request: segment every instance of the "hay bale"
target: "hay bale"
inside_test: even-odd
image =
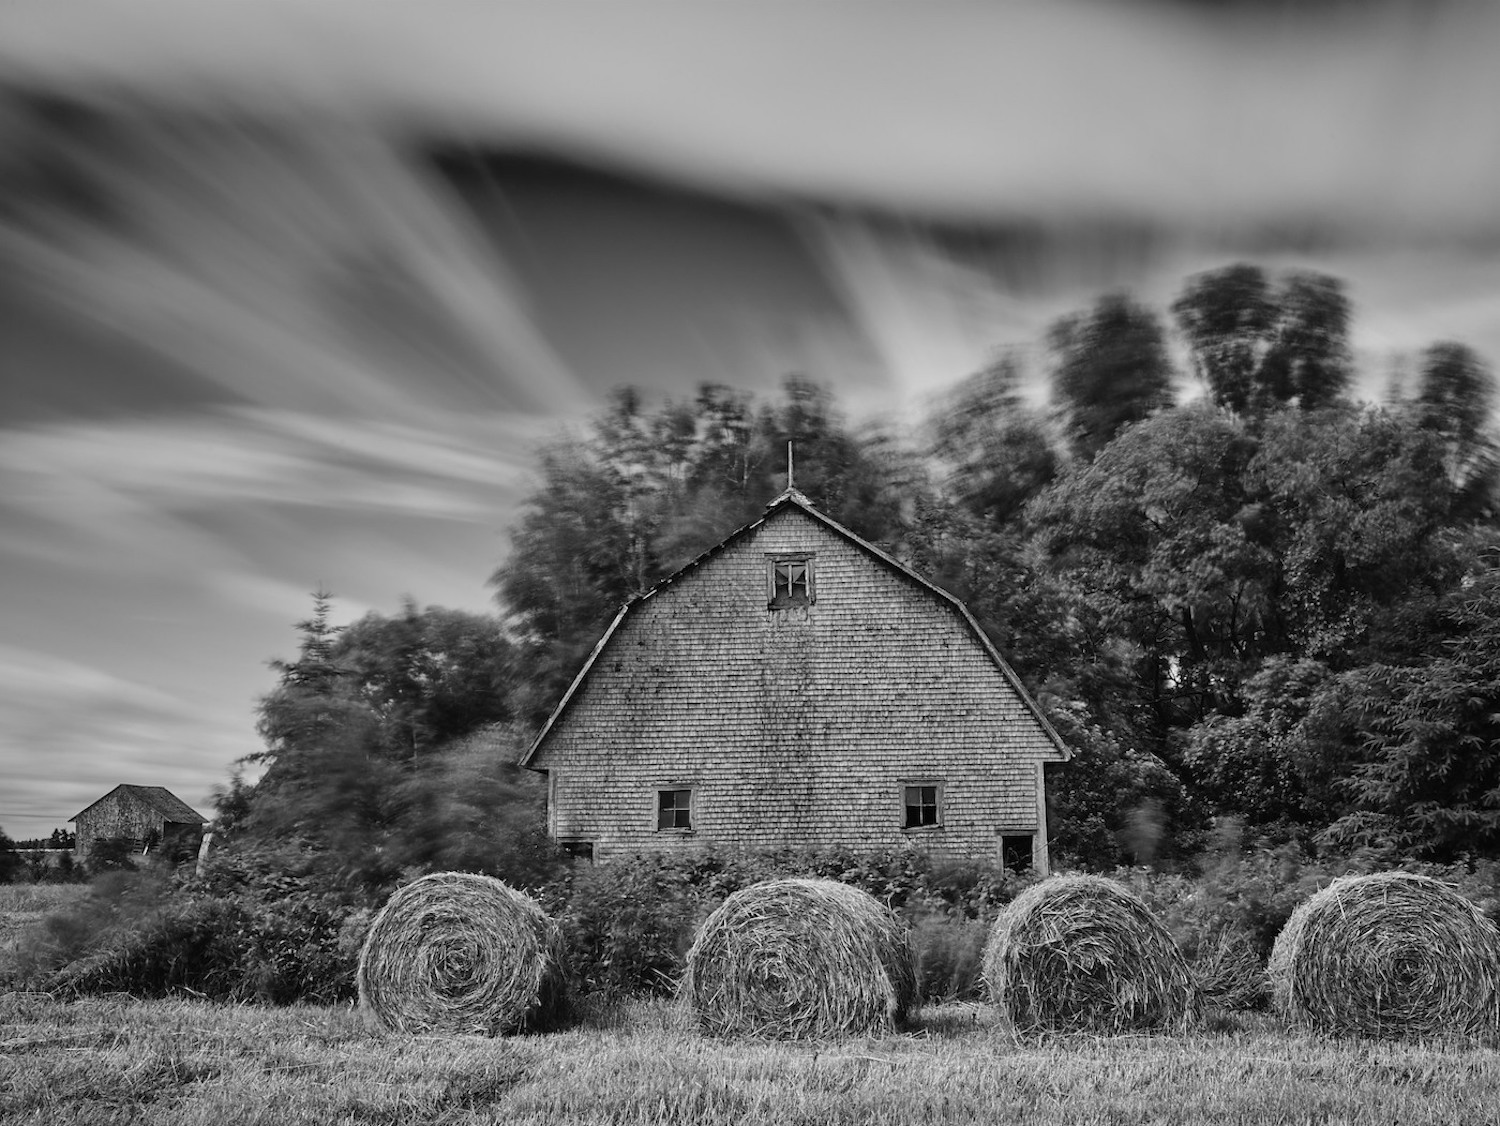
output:
[[[1324,1032],[1379,1037],[1493,1037],[1500,1028],[1500,937],[1491,921],[1451,886],[1426,876],[1396,872],[1340,878],[1299,905],[1274,943],[1268,969],[1275,1008],[1291,1022]]]
[[[679,997],[690,1007],[701,1030],[712,1035],[738,1035],[785,1039],[885,1033],[914,1014],[918,1002],[914,953],[908,927],[896,914],[864,891],[834,881],[818,879],[782,879],[760,883],[733,894],[703,922],[688,955]]]
[[[1021,893],[995,923],[985,951],[985,977],[991,997],[1019,1032],[1164,1030],[1185,1027],[1198,1011],[1199,995],[1184,959],[1167,930],[1136,895],[1114,881],[1095,876],[1073,875],[1050,878]]]
[[[533,899],[495,878],[463,873],[437,873],[419,879],[395,892],[371,925],[360,954],[358,973],[359,1004],[392,1031],[463,1033],[493,1035],[545,1027],[561,1018],[565,997],[562,945],[559,928]]]

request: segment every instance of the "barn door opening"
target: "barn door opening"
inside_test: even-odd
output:
[[[1002,834],[1000,838],[1001,865],[1008,870],[1018,872],[1031,872],[1034,867],[1033,845],[1034,839],[1033,834]]]

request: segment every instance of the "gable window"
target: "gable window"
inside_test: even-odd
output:
[[[657,815],[657,831],[692,830],[692,791],[688,788],[658,790]]]
[[[913,829],[940,826],[942,822],[942,783],[933,781],[903,785],[904,807],[904,828]]]
[[[812,556],[806,553],[771,556],[769,582],[770,608],[777,609],[795,606],[808,606],[813,600]]]

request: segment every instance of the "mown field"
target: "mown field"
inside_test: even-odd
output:
[[[587,1018],[572,1031],[504,1040],[396,1036],[373,1029],[352,1009],[236,1007],[186,1000],[140,1001],[115,996],[66,1003],[41,994],[0,995],[0,1121],[7,1123],[315,1124],[356,1123],[893,1123],[1480,1123],[1500,1121],[1500,1054],[1487,1050],[1316,1039],[1287,1033],[1266,1017],[1187,1037],[1070,1038],[1019,1043],[977,1005],[929,1009],[921,1031],[887,1038],[821,1043],[715,1042],[698,1037],[665,1003],[638,1003]]]

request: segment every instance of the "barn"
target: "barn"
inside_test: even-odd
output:
[[[548,777],[548,833],[570,850],[602,860],[623,852],[704,848],[850,847],[871,851],[904,846],[1048,871],[1044,767],[1068,759],[1070,753],[962,603],[818,510],[791,487],[755,520],[622,607],[521,762]]]
[[[75,859],[84,860],[100,840],[126,840],[134,852],[157,846],[196,850],[207,820],[164,787],[121,784],[70,819],[76,826]]]

